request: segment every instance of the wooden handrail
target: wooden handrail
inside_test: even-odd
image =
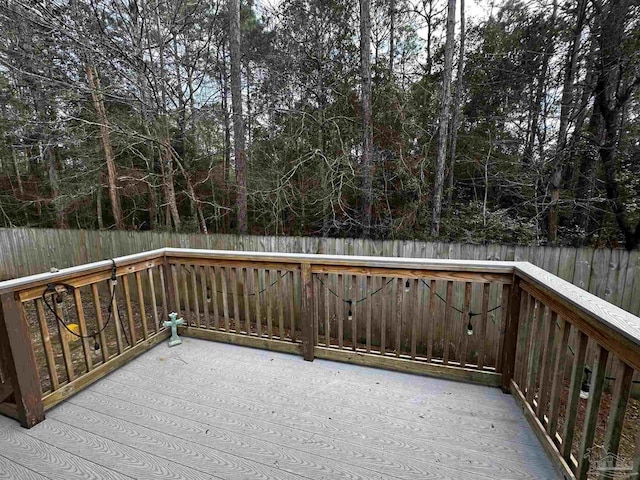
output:
[[[113,265],[112,260],[103,260],[78,266],[61,269],[55,272],[50,272],[33,275],[0,282],[0,294],[19,291],[42,286],[55,282],[65,282],[75,278],[86,276],[99,272],[110,271]],[[165,249],[164,248],[115,258],[113,260],[118,268],[126,267],[141,262],[154,259],[163,258]]]
[[[172,248],[168,247],[161,250],[167,257],[188,257],[192,259],[215,259],[263,262],[290,263],[298,264],[307,263],[314,265],[327,265],[359,267],[380,268],[468,272],[513,274],[513,267],[520,262],[470,260],[436,259],[361,256],[341,255],[307,254],[267,252],[251,252],[227,250],[212,250]]]
[[[576,327],[617,355],[636,369],[640,371],[640,318],[532,264],[527,262],[517,262],[515,266],[515,274],[522,279],[523,288],[544,298],[545,302],[560,314],[572,321]]]

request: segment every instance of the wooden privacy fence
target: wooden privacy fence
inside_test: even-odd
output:
[[[527,261],[636,315],[640,315],[640,251],[584,248],[462,244],[454,243],[390,240],[382,241],[342,238],[243,236],[220,234],[181,234],[169,232],[89,231],[15,228],[17,229],[0,229],[0,281],[47,271],[52,267],[62,268],[158,248],[170,247],[267,252],[352,255],[421,258],[517,261]]]
[[[181,335],[303,355],[306,360],[321,358],[498,386],[514,395],[549,455],[566,478],[585,478],[594,472],[594,458],[605,458],[609,468],[617,467],[637,472],[640,467],[639,441],[629,437],[637,419],[625,422],[634,372],[640,371],[640,319],[527,262],[511,262],[267,253],[164,248],[147,252],[0,283],[1,314],[0,319],[0,412],[18,418],[27,428],[43,420],[45,411],[170,336],[162,322],[170,311],[178,311],[186,323],[180,329]],[[602,402],[607,362],[615,364],[610,401]],[[589,400],[581,399],[580,390],[589,390]],[[583,373],[586,365],[592,369],[590,376]]]

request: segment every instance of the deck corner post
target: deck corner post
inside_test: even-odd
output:
[[[514,272],[508,304],[509,311],[507,316],[504,335],[502,338],[502,369],[501,388],[504,393],[511,393],[511,380],[514,374],[516,353],[520,311],[520,300],[521,294],[520,279]]]
[[[12,293],[0,294],[0,353],[2,357],[3,371],[8,377],[13,393],[17,418],[23,427],[30,428],[44,420],[45,416],[43,407],[41,386],[31,340],[31,335],[22,306]]]
[[[302,298],[301,307],[302,333],[302,348],[304,360],[309,361],[314,361],[314,324],[313,291],[311,265],[308,263],[301,263]]]

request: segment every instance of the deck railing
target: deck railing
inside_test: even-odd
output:
[[[630,448],[624,420],[635,371],[640,370],[640,319],[528,263],[237,252],[167,248],[0,283],[0,412],[17,418],[27,428],[43,420],[45,411],[170,336],[162,323],[173,310],[185,320],[181,335],[300,354],[308,361],[316,357],[499,386],[513,394],[559,470],[568,478],[582,478],[615,467],[639,470],[640,455],[626,452],[620,458],[635,458],[635,463],[623,464],[617,458],[622,437],[624,450]],[[589,390],[588,400],[581,399],[581,390]],[[585,365],[593,370],[585,376]]]

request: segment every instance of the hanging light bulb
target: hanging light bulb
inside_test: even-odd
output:
[[[404,288],[405,293],[408,293],[410,290],[410,284],[409,280],[406,280],[405,285],[405,290]]]
[[[207,303],[210,303],[211,301],[211,292],[210,288],[207,288],[207,295],[206,299]]]
[[[586,367],[585,366],[584,371],[585,376],[580,388],[580,398],[584,399],[588,399],[589,395],[591,379],[592,372],[590,368]]]
[[[352,303],[353,303],[352,300],[348,300],[349,307],[348,314],[348,321],[352,321],[353,319],[353,315],[351,307]]]
[[[470,317],[468,322],[467,329],[467,335],[471,336],[474,333],[473,328]]]
[[[94,337],[93,335],[94,341],[94,351],[96,351],[100,350],[100,346],[97,339],[97,333],[94,333]]]
[[[57,304],[61,304],[63,303],[63,299],[61,294],[58,291],[56,294],[55,301]]]

